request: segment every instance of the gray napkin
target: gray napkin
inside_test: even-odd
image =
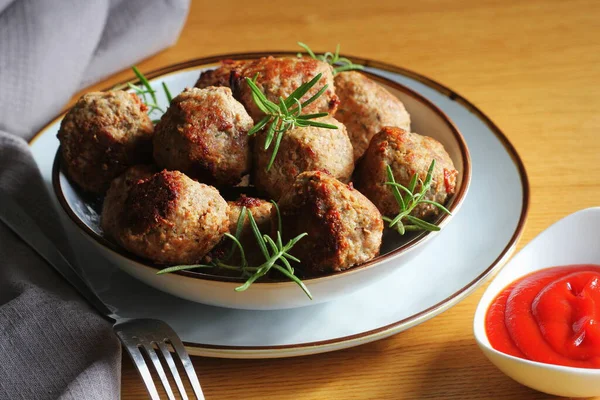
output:
[[[65,236],[24,138],[28,138],[62,108],[75,91],[116,71],[124,68],[174,43],[182,27],[189,5],[189,0],[0,0],[0,196],[13,196],[31,214],[69,258],[70,254]],[[46,263],[0,222],[0,399],[117,399],[120,392],[120,346],[109,323],[96,314]]]

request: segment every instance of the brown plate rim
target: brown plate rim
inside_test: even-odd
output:
[[[240,354],[253,352],[257,354],[265,354],[272,351],[277,352],[305,349],[316,349],[330,345],[347,343],[362,339],[374,338],[386,333],[390,334],[401,331],[403,326],[410,327],[436,315],[457,303],[485,282],[487,278],[503,266],[502,262],[511,252],[514,248],[523,231],[530,206],[530,193],[529,180],[522,160],[515,148],[498,126],[484,113],[468,100],[453,90],[430,78],[405,68],[383,62],[347,55],[347,57],[368,67],[372,67],[409,77],[445,95],[452,100],[461,104],[485,123],[500,141],[515,164],[519,173],[523,194],[521,214],[515,231],[505,247],[488,268],[461,289],[434,305],[409,317],[381,327],[360,333],[327,340],[284,345],[262,346],[231,346],[184,342],[185,346],[192,351],[202,355],[203,350],[219,352],[214,354],[236,353]],[[230,58],[237,55],[244,57],[256,57],[267,54],[291,55],[296,53],[280,51],[281,52],[267,52],[219,55],[186,61],[175,65],[179,69],[191,67],[197,64],[199,60],[216,62],[223,58]],[[65,114],[61,113],[31,139],[30,146],[51,125]],[[159,76],[171,70],[173,66],[168,66],[155,71]]]
[[[459,130],[448,116],[438,107],[419,93],[399,83],[369,72],[362,71],[371,78],[387,85],[412,97],[438,115],[449,126],[452,133],[459,146],[463,164],[462,183],[459,192],[454,195],[448,208],[453,214],[460,207],[467,193],[471,177],[471,164],[470,155],[465,141]],[[89,228],[72,210],[64,196],[59,177],[61,170],[60,147],[55,156],[52,173],[52,183],[55,194],[62,208],[73,222],[88,236],[107,249],[141,266],[159,271],[166,266],[151,262],[128,251]],[[321,276],[302,278],[305,283],[328,280],[341,275],[354,274],[364,270],[392,260],[421,244],[435,232],[423,232],[411,238],[405,243],[391,251],[350,269]],[[146,74],[148,79],[152,79],[187,69],[209,64],[225,59],[241,59],[252,58],[245,54],[232,54],[220,56],[202,58],[166,67]],[[221,276],[210,274],[195,270],[189,271],[181,270],[173,274],[191,278],[211,281],[243,283],[245,279],[237,277]],[[296,283],[283,279],[271,279],[253,284],[258,286],[276,284],[291,285]],[[436,223],[442,226],[452,217],[443,213]],[[254,58],[267,55],[291,55],[295,53],[253,53]],[[45,127],[42,132],[64,115],[67,110]],[[124,87],[131,80],[117,84],[114,88]],[[359,64],[367,60],[359,60]]]

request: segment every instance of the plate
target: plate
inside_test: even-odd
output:
[[[364,64],[369,72],[388,78],[409,87],[431,101],[449,116],[463,134],[471,153],[472,169],[471,187],[460,211],[419,257],[411,261],[381,281],[336,301],[290,310],[258,311],[226,309],[193,303],[164,293],[143,284],[106,262],[91,243],[82,238],[72,223],[65,223],[79,264],[98,293],[123,318],[151,317],[165,320],[177,331],[191,354],[215,357],[242,358],[272,358],[314,354],[350,347],[384,338],[419,324],[446,310],[463,299],[503,264],[514,249],[524,225],[529,203],[528,181],[523,165],[514,148],[496,126],[481,112],[465,99],[436,82],[410,71],[378,62],[352,57],[355,62]],[[58,145],[55,132],[46,128],[31,143],[34,157],[50,190],[53,157]],[[250,58],[258,54],[220,56],[195,60],[169,67],[148,75],[152,77],[189,71],[224,58]],[[168,84],[171,76],[164,76]]]

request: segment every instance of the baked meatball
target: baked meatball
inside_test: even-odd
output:
[[[378,255],[382,241],[383,221],[378,209],[360,192],[323,172],[317,171],[310,171],[299,174],[292,186],[283,196],[278,203],[282,215],[284,242],[304,232],[308,234],[295,245],[290,252],[301,260],[301,268],[308,276],[344,270],[365,262]]]
[[[251,159],[247,133],[253,126],[253,122],[241,104],[234,99],[229,88],[223,87],[209,87],[204,89],[193,88],[187,89],[173,99],[170,106],[155,128],[154,142],[154,158],[159,166],[172,170],[179,170],[206,183],[218,185],[236,185],[249,170]]]
[[[305,171],[321,170],[344,182],[349,182],[354,168],[353,153],[352,146],[344,125],[331,117],[325,117],[318,120],[322,122],[335,125],[339,129],[331,129],[316,127],[298,127],[285,132],[282,138],[278,152],[271,168],[267,172],[267,167],[273,151],[273,144],[268,150],[264,150],[265,132],[259,134],[255,143],[254,154],[255,160],[253,172],[254,183],[258,190],[266,194],[271,198],[277,200],[292,184],[296,176]]]
[[[378,208],[383,215],[394,216],[399,212],[399,207],[389,186],[384,183],[388,181],[386,166],[392,167],[395,181],[407,187],[413,175],[417,173],[420,179],[424,181],[431,163],[435,158],[436,164],[433,172],[431,187],[424,198],[443,204],[447,201],[448,197],[455,193],[456,183],[458,172],[454,167],[453,162],[441,143],[432,138],[413,133],[394,127],[384,127],[379,133],[374,136],[363,158],[358,164],[355,182],[358,189],[368,197]],[[415,208],[412,215],[424,219],[430,219],[438,215],[440,211],[437,207],[427,204],[422,204]],[[417,185],[416,190],[419,191],[421,187]]]
[[[326,83],[329,87],[318,99],[302,110],[306,114],[322,112],[335,113],[338,103],[338,98],[335,93],[332,67],[327,63],[309,58],[287,57],[274,57],[270,56],[251,61],[224,62],[218,69],[202,73],[196,85],[202,87],[208,84],[230,86],[235,96],[244,106],[255,122],[259,121],[264,115],[254,102],[250,88],[245,80],[246,76],[251,79],[256,78],[256,85],[261,89],[268,99],[275,103],[279,103],[279,97],[287,98],[295,90],[304,83],[308,82],[320,73],[322,77],[301,100],[307,100],[318,92]],[[229,73],[229,80],[225,79]]]
[[[154,166],[150,165],[140,165],[131,167],[124,173],[113,180],[105,196],[101,217],[101,225],[104,233],[111,237],[116,238],[120,229],[121,224],[124,219],[123,214],[127,197],[132,186],[139,181],[151,177],[156,171]]]
[[[236,201],[228,201],[229,232],[232,236],[236,234],[238,220],[243,207],[250,211],[261,233],[271,235],[276,227],[276,213],[271,202],[261,199],[247,196],[242,194]],[[248,218],[246,214],[239,239],[245,251],[246,258],[251,265],[260,265],[265,261],[264,256],[259,248]],[[205,263],[218,259],[222,259],[228,255],[232,248],[233,242],[228,238],[223,238],[221,242],[207,254],[204,260]],[[214,274],[232,276],[239,276],[239,272],[223,269],[213,270]],[[233,258],[226,262],[230,264],[241,264],[241,259],[237,251]]]
[[[195,181],[178,171],[163,171],[132,184],[125,200],[122,213],[123,221],[117,225],[117,229],[113,236],[115,240],[125,248],[133,253],[161,264],[192,264],[200,261],[220,240],[229,227],[226,202],[215,188]],[[115,197],[106,197],[104,209],[120,206],[118,204],[105,204]]]
[[[410,131],[410,117],[403,104],[398,98],[389,92],[383,87],[360,72],[352,71],[338,73],[335,77],[336,93],[341,101],[335,117],[346,126],[353,146],[355,159],[361,157],[366,150],[372,137],[385,126],[395,126]]]
[[[58,134],[58,138],[61,144],[61,154],[67,174],[81,188],[92,193],[103,194],[108,188],[112,180],[121,174],[130,166],[151,161],[153,124],[146,112],[147,108],[135,94],[122,91],[111,91],[107,92],[94,92],[83,95],[63,119]]]
[[[230,82],[231,72],[242,68],[251,61],[245,60],[222,60],[218,68],[202,72],[198,80],[194,86],[198,88],[206,88],[212,86],[218,86],[231,87]]]
[[[233,235],[235,234],[237,228],[237,224],[242,208],[246,207],[247,211],[250,211],[258,226],[262,233],[270,234],[273,227],[275,213],[273,204],[269,201],[244,195],[241,195],[236,201],[228,201],[229,232]],[[242,233],[251,233],[250,223],[247,217],[245,217]]]

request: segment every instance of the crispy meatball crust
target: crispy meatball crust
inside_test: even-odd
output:
[[[244,68],[243,67],[250,62],[246,60],[222,60],[220,66],[215,69],[202,72],[198,80],[194,86],[198,88],[206,88],[211,86],[222,87],[230,87],[231,72]]]
[[[139,165],[131,167],[124,173],[113,180],[105,196],[101,217],[101,225],[103,230],[108,236],[116,238],[120,228],[120,224],[124,219],[123,213],[127,197],[132,186],[138,182],[146,179],[152,176],[156,171],[155,167],[151,165]]]
[[[262,233],[270,233],[273,227],[274,217],[274,205],[269,201],[244,195],[241,195],[236,201],[228,201],[229,232],[234,235],[237,228],[237,224],[242,208],[245,207],[251,213]],[[250,231],[250,224],[247,218],[245,218],[242,233]]]
[[[276,227],[276,213],[272,202],[261,199],[247,196],[242,194],[236,201],[228,201],[229,234],[234,235],[236,233],[238,220],[243,207],[250,211],[261,233],[272,235]],[[248,218],[246,214],[239,239],[245,251],[246,259],[253,265],[259,265],[265,261],[264,257],[258,246]],[[207,254],[204,260],[207,263],[216,259],[222,259],[228,254],[232,247],[233,243],[229,238],[223,238],[221,242]],[[239,272],[222,269],[216,269],[212,272],[218,275],[235,276],[239,276]],[[233,264],[241,264],[241,259],[237,251],[235,255],[228,263]]]
[[[309,81],[322,72],[322,79],[300,100],[304,101],[315,95],[326,83],[329,87],[318,99],[304,109],[304,114],[327,112],[333,115],[336,111],[339,100],[335,93],[332,67],[327,63],[309,58],[287,57],[276,57],[268,56],[256,60],[240,61],[224,61],[220,67],[215,70],[203,72],[196,84],[197,87],[204,87],[208,85],[221,86],[230,86],[234,95],[244,106],[256,123],[264,115],[254,102],[251,91],[245,80],[246,77],[251,78],[257,77],[256,84],[265,94],[267,98],[277,104],[280,97],[286,98],[301,85]]]
[[[436,163],[433,173],[431,187],[424,198],[444,204],[451,195],[455,193],[456,181],[458,173],[442,144],[432,138],[413,133],[394,127],[384,127],[379,133],[374,136],[363,158],[358,164],[355,183],[358,189],[368,197],[378,208],[383,215],[394,216],[399,212],[399,207],[388,185],[384,185],[387,180],[386,166],[390,164],[396,181],[407,187],[413,175],[417,173],[421,180],[425,180],[431,161],[435,159]],[[439,215],[440,211],[434,205],[422,204],[414,209],[412,215],[419,218],[430,219]],[[420,190],[420,184],[415,190]]]
[[[172,103],[155,128],[154,145],[154,158],[159,166],[172,170],[179,170],[204,182],[217,185],[236,185],[249,170],[251,159],[247,133],[253,126],[253,122],[241,104],[234,99],[229,88],[223,87],[208,87],[204,89],[193,88],[186,90],[173,99]]]
[[[285,132],[280,144],[279,150],[272,166],[268,171],[266,170],[273,150],[273,144],[268,150],[264,150],[265,132],[260,133],[255,143],[254,154],[255,159],[254,168],[254,183],[257,189],[276,200],[292,185],[296,176],[305,171],[324,171],[344,182],[349,182],[354,168],[353,151],[352,146],[344,125],[330,117],[325,117],[318,120],[322,122],[336,125],[339,129],[330,129],[315,127],[298,127]]]
[[[226,202],[215,188],[195,181],[178,171],[168,171],[164,170],[146,179],[135,182],[131,187],[123,208],[124,219],[114,238],[125,248],[140,256],[162,264],[192,264],[198,262],[219,242],[229,226]]]
[[[152,147],[153,124],[146,112],[147,108],[135,94],[123,91],[90,92],[81,97],[63,119],[57,136],[61,144],[61,154],[68,176],[84,190],[101,195],[108,189],[112,180],[121,174],[130,166],[151,161]]]
[[[284,236],[286,241],[305,231],[308,235],[299,241],[292,250],[292,254],[300,259],[303,271],[310,275],[315,275],[347,269],[370,260],[379,254],[382,239],[383,223],[381,215],[375,206],[358,191],[325,173],[317,171],[310,171],[298,175],[291,189],[285,193],[278,204],[282,214]]]
[[[410,131],[410,117],[403,104],[399,99],[377,83],[360,72],[352,71],[338,73],[335,77],[336,92],[341,102],[335,115],[336,119],[345,124],[354,148],[355,159],[361,157],[366,150],[372,137],[385,126],[395,126]]]

